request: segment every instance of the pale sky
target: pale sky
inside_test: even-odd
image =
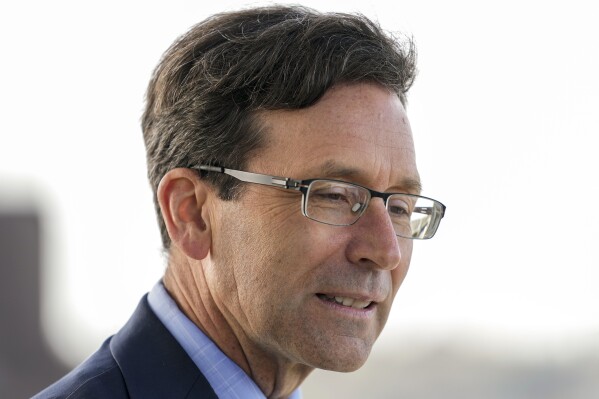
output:
[[[473,1],[306,1],[301,3],[321,10],[358,11],[378,20],[385,29],[413,34],[419,50],[419,76],[409,96],[408,114],[412,125],[425,195],[437,198],[449,207],[435,239],[416,243],[411,270],[399,293],[384,338],[390,344],[396,335],[460,333],[481,334],[540,342],[589,336],[599,332],[599,256],[596,242],[599,238],[598,138],[599,126],[599,15],[593,2],[507,1],[496,3]],[[45,218],[44,298],[45,324],[53,347],[72,363],[86,356],[125,322],[143,294],[160,278],[164,266],[147,177],[140,123],[146,84],[163,51],[183,32],[212,13],[254,3],[225,0],[218,2],[182,1],[24,2],[0,6],[0,115],[0,207],[19,208],[31,203],[43,207]]]

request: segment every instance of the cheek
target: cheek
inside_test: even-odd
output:
[[[287,304],[299,303],[304,300],[307,292],[311,292],[318,284],[319,269],[328,264],[337,264],[341,262],[338,258],[347,240],[347,230],[315,222],[301,215],[300,204],[295,202],[282,207],[271,207],[269,212],[263,212],[263,206],[256,205],[252,208],[236,209],[238,217],[221,219],[222,223],[218,233],[220,240],[217,249],[219,253],[219,277],[227,283],[220,295],[228,297],[227,302],[235,301],[245,314],[260,312],[285,298]]]
[[[331,227],[310,220],[302,216],[300,220],[296,220],[284,228],[265,227],[259,236],[251,240],[251,256],[247,255],[246,249],[237,256],[239,266],[236,271],[240,298],[247,312],[264,314],[267,308],[274,313],[286,312],[290,308],[301,307],[304,302],[311,297],[319,285],[320,277],[329,264],[341,263],[334,256],[340,252],[337,248],[341,242],[330,231]],[[261,315],[255,315],[254,320],[262,319]],[[274,317],[273,313],[267,317]]]
[[[264,262],[262,273],[273,281],[278,281],[281,286],[286,286],[290,294],[302,287],[310,284],[310,280],[317,275],[317,270],[330,258],[331,248],[327,235],[320,231],[318,224],[302,216],[301,220],[296,220],[294,224],[284,229],[269,229],[272,233],[268,235],[268,248],[263,253]]]

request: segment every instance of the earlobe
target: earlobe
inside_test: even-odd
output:
[[[168,171],[160,182],[157,192],[157,197],[169,236],[173,245],[190,258],[197,259],[204,259],[208,254],[211,244],[211,233],[208,206],[208,200],[210,196],[210,189],[207,184],[201,181],[195,171],[183,168],[178,168]]]

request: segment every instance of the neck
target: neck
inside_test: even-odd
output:
[[[162,280],[166,289],[177,304],[181,311],[216,344],[223,353],[240,367],[257,385],[268,398],[286,398],[296,389],[314,368],[281,357],[261,349],[243,330],[238,320],[234,319],[224,306],[219,306],[218,297],[214,295],[206,279],[201,261],[193,261],[183,256],[178,256],[171,251],[168,267]]]

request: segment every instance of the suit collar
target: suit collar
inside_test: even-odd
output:
[[[145,399],[150,398],[161,398],[178,399],[199,397],[218,399],[207,381],[190,358],[155,315],[149,306],[146,297],[144,297],[129,321],[111,340],[110,349],[123,374],[131,398]]]

